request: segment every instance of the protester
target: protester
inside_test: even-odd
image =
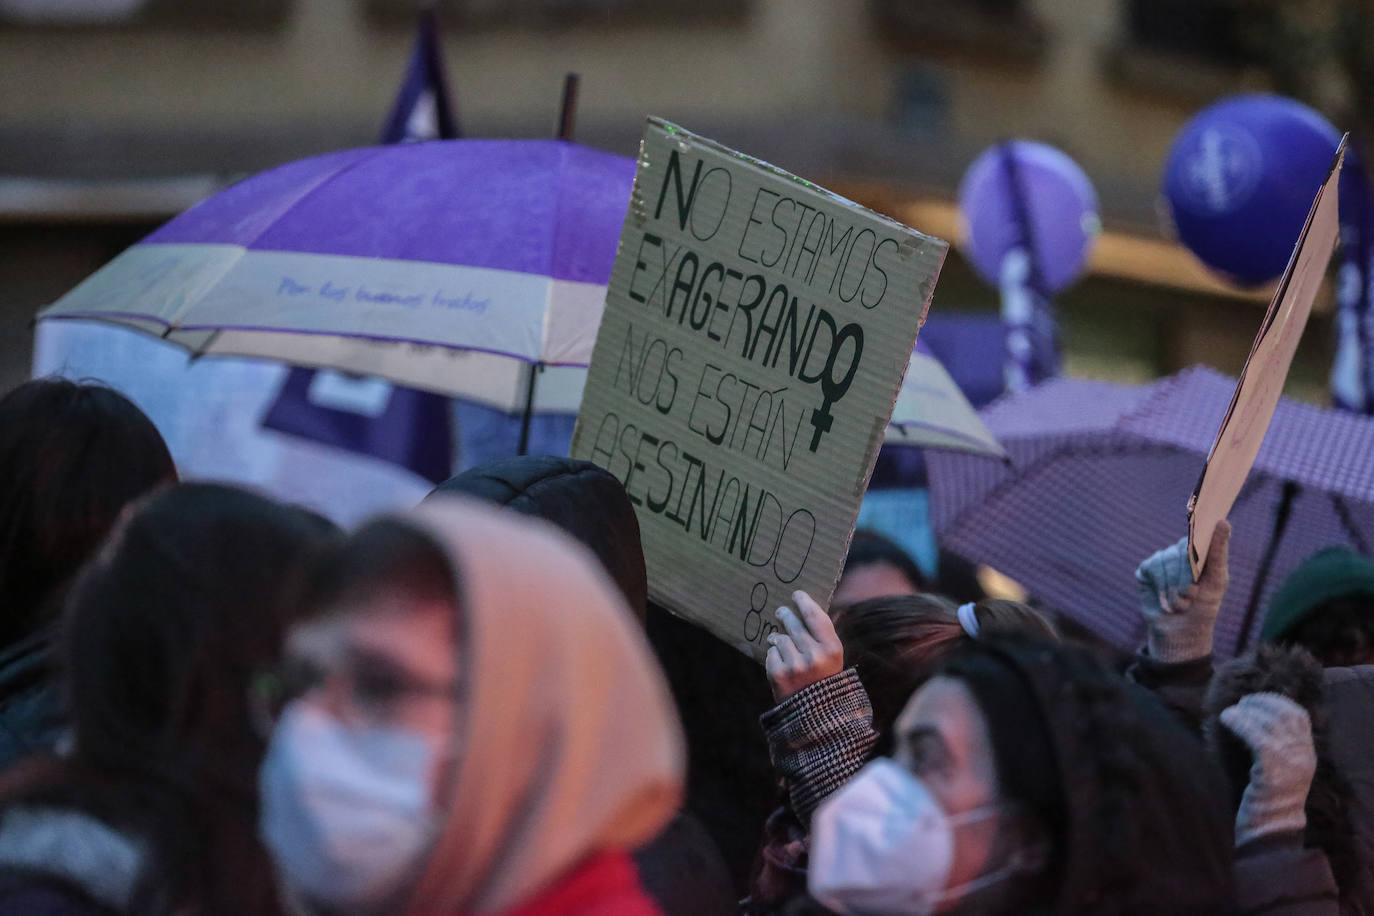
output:
[[[165,443],[152,423],[132,402],[108,388],[53,378],[27,381],[0,398],[0,610],[0,770],[31,751],[50,748],[60,733],[61,721],[50,672],[52,629],[69,583],[132,499],[176,478],[176,471]]]
[[[1300,564],[1280,586],[1271,600],[1261,632],[1261,641],[1303,646],[1328,667],[1345,667],[1374,664],[1374,560],[1345,547],[1329,547],[1319,551]]]
[[[952,913],[1224,913],[1232,908],[1230,827],[1220,775],[1197,740],[1191,738],[1151,695],[1110,673],[1077,648],[987,639],[964,650],[915,694],[898,720],[896,757],[875,760],[820,806],[813,818],[809,886],[817,899],[841,913]]]
[[[1016,638],[1053,639],[1053,629],[1033,610],[1016,602],[991,600],[955,607],[944,599],[928,595],[879,597],[837,610],[834,621],[803,591],[793,595],[796,608],[780,607],[776,613],[785,630],[772,636],[765,666],[778,704],[761,717],[774,767],[786,789],[785,804],[770,817],[746,908],[751,913],[773,913],[795,903],[805,889],[808,826],[814,809],[826,797],[841,787],[874,756],[890,753],[894,720],[914,691],[955,652],[979,638],[1006,636]]]
[[[843,572],[832,599],[832,605],[837,607],[883,596],[919,594],[927,589],[927,582],[918,565],[896,542],[874,530],[860,528],[853,533]]]
[[[648,891],[671,912],[711,913],[725,898],[718,881],[717,858],[723,858],[731,904],[746,893],[750,866],[763,825],[774,805],[774,781],[765,744],[757,726],[758,716],[770,706],[768,687],[758,676],[757,663],[708,632],[647,600],[647,579],[637,517],[622,485],[613,475],[588,462],[550,457],[524,457],[493,462],[473,468],[440,485],[435,491],[472,495],[554,523],[591,548],[618,584],[631,610],[640,617],[672,691],[687,739],[689,781],[684,809],[692,818],[675,818],[662,837],[635,855]],[[697,820],[707,836],[701,836],[692,820]],[[680,866],[685,848],[689,867]]]
[[[430,498],[467,494],[554,524],[592,550],[621,591],[630,610],[642,621],[647,605],[647,578],[639,528],[634,508],[619,479],[591,462],[548,456],[524,456],[495,461],[472,468],[438,486]],[[668,916],[706,916],[734,912],[737,898],[728,869],[709,833],[697,818],[686,810],[679,812],[659,836],[635,853],[635,861],[646,889]]]
[[[648,585],[638,519],[621,482],[613,475],[591,462],[550,456],[523,456],[494,461],[471,468],[436,487],[429,498],[441,497],[446,494],[471,496],[546,521],[568,533],[594,553],[620,589],[631,612],[642,622],[648,600]]]
[[[6,775],[0,824],[0,914],[269,914],[280,911],[271,865],[256,833],[256,772],[266,744],[249,699],[253,673],[273,666],[286,628],[293,616],[309,556],[332,536],[332,527],[320,518],[232,487],[184,483],[141,502],[86,568],[72,589],[60,640],[62,687],[71,704],[71,749],[27,761]]]
[[[760,675],[758,662],[704,629],[650,601],[646,625],[647,634],[667,678],[683,722],[689,752],[686,808],[702,821],[724,857],[738,899],[748,893],[752,865],[766,821],[776,807],[777,785],[765,740],[759,728],[759,716],[773,705],[767,681]]]
[[[1325,734],[1332,765],[1341,775],[1343,785],[1349,787],[1350,797],[1345,799],[1342,812],[1352,831],[1353,862],[1336,855],[1332,862],[1339,883],[1342,912],[1359,916],[1374,914],[1374,731],[1369,726],[1374,720],[1374,665],[1348,668],[1327,668],[1324,673],[1323,696],[1327,720]]]
[[[1356,798],[1370,795],[1346,775],[1346,763],[1332,753],[1330,762],[1337,772],[1323,775],[1318,785],[1316,828],[1304,849],[1309,793],[1319,769],[1319,748],[1309,710],[1321,711],[1312,693],[1301,688],[1301,673],[1255,655],[1222,672],[1213,684],[1212,634],[1228,585],[1229,523],[1222,521],[1215,530],[1201,577],[1194,583],[1184,539],[1147,559],[1137,572],[1148,641],[1130,675],[1159,694],[1180,720],[1197,733],[1208,732],[1241,797],[1231,799],[1236,820],[1237,880],[1247,912],[1335,913],[1338,892],[1332,874],[1333,863],[1342,880],[1353,881],[1358,871],[1348,867],[1347,843],[1331,809],[1346,804],[1343,786],[1352,786]],[[1368,885],[1341,885],[1341,906],[1368,896]]]
[[[1311,768],[1310,778],[1303,770],[1293,773],[1287,811],[1275,804],[1266,814],[1271,847],[1286,843],[1291,855],[1283,868],[1257,874],[1255,880],[1277,884],[1273,894],[1296,900],[1330,900],[1334,891],[1332,880],[1341,888],[1342,912],[1357,913],[1361,870],[1351,819],[1353,793],[1347,778],[1334,764],[1330,748],[1330,719],[1323,693],[1323,668],[1315,658],[1299,647],[1264,646],[1219,666],[1204,699],[1204,732],[1231,785],[1231,806],[1238,816],[1237,845],[1244,835],[1256,840],[1257,778],[1271,778],[1255,768],[1278,753]],[[1267,729],[1247,729],[1241,709],[1255,709],[1257,701],[1266,714],[1261,724],[1292,731],[1297,740],[1280,746],[1281,732]],[[1310,779],[1310,788],[1304,792],[1303,779]],[[1297,852],[1302,846],[1314,852]]]
[[[654,836],[673,815],[681,796],[682,748],[669,694],[620,594],[587,550],[550,526],[454,496],[364,526],[319,565],[309,606],[316,611],[288,639],[288,661],[303,674],[296,697],[283,707],[262,772],[262,833],[293,893],[330,912],[651,914],[658,911],[641,887],[627,852]]]

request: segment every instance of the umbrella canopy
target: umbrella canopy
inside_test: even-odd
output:
[[[1121,648],[1134,649],[1144,638],[1133,573],[1140,560],[1186,534],[1188,501],[1234,390],[1234,380],[1206,368],[1193,368],[1145,387],[1061,378],[995,402],[981,416],[1011,458],[1007,465],[968,459],[954,452],[928,454],[933,520],[942,545],[974,562],[987,563],[1021,582],[1034,594]],[[1302,560],[1325,545],[1345,545],[1366,553],[1374,542],[1374,420],[1281,399],[1248,481],[1229,516],[1235,529],[1230,550],[1231,585],[1217,625],[1215,645],[1219,655],[1233,654],[1254,640],[1271,593]],[[1262,613],[1245,626],[1252,600]]]
[[[950,449],[990,458],[1005,458],[1005,452],[988,430],[944,366],[919,341],[910,361],[885,434],[884,446],[913,445],[928,448]]]
[[[909,363],[885,436],[884,448],[912,446],[955,450],[988,458],[1005,459],[1004,452],[941,362],[919,343]],[[538,410],[549,415],[575,415],[578,410],[588,370],[571,367],[550,367],[540,375],[536,392]]]
[[[591,353],[634,177],[635,161],[562,141],[457,140],[348,150],[294,162],[246,180],[188,210],[116,258],[42,313],[41,318],[93,318],[129,325],[167,338],[195,352],[257,356],[374,375],[511,409],[524,406],[527,364],[586,366]]]

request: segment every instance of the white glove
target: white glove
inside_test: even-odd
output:
[[[1228,551],[1231,528],[1229,522],[1221,520],[1214,531],[1206,563],[1200,580],[1194,583],[1187,554],[1187,538],[1157,552],[1140,564],[1136,571],[1141,609],[1147,623],[1147,646],[1150,657],[1162,662],[1177,663],[1199,659],[1211,655],[1213,631],[1229,582]]]
[[[1306,825],[1305,803],[1318,765],[1309,715],[1304,708],[1286,696],[1266,692],[1247,695],[1220,713],[1220,722],[1250,748],[1254,761],[1236,820],[1235,838],[1237,846],[1271,834],[1303,831]]]

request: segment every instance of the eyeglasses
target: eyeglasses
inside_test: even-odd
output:
[[[458,699],[459,685],[457,681],[436,681],[417,674],[386,654],[360,647],[342,646],[329,658],[303,651],[297,646],[278,667],[255,675],[250,684],[250,702],[256,727],[268,734],[288,703],[318,691],[338,689],[340,693],[331,695],[345,702],[350,710],[367,722],[384,723],[395,720],[405,703],[420,700],[442,700],[453,702]]]

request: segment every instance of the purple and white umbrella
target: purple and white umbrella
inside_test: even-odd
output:
[[[989,459],[1005,459],[1005,454],[943,364],[919,341],[910,359],[885,435],[883,449],[906,447],[949,449]],[[586,377],[586,369],[568,368],[556,393],[549,396],[544,403],[543,412],[550,421],[560,416],[566,417],[565,435],[569,441],[572,433],[572,421],[578,411]],[[484,429],[479,435],[490,438]],[[561,447],[566,452],[566,441]]]
[[[1005,458],[1005,452],[983,423],[944,365],[918,340],[909,362],[885,435],[884,447],[905,446],[954,450],[987,458]]]
[[[509,411],[524,408],[528,364],[554,367],[539,388],[562,407],[578,398],[549,377],[561,367],[585,366],[590,358],[636,168],[633,160],[557,140],[458,140],[377,147],[337,152],[291,163],[247,179],[190,209],[130,248],[40,314],[40,319],[81,318],[114,321],[165,337],[198,354],[255,356],[382,377],[408,385],[477,400]]]
[[[1197,366],[1148,386],[1130,387],[1076,379],[1055,379],[1029,391],[1000,399],[982,412],[982,419],[1011,457],[1008,466],[940,451],[927,454],[934,524],[942,545],[973,561],[988,564],[1020,581],[1033,594],[1123,649],[1134,649],[1144,637],[1133,572],[1141,560],[1187,533],[1187,503],[1235,387],[1233,379]],[[1271,593],[1300,562],[1321,547],[1340,544],[1367,553],[1374,542],[1374,419],[1281,400],[1250,476],[1230,515],[1234,530],[1230,553],[1231,585],[1217,625],[1215,645],[1219,655],[1232,655],[1254,640]]]

